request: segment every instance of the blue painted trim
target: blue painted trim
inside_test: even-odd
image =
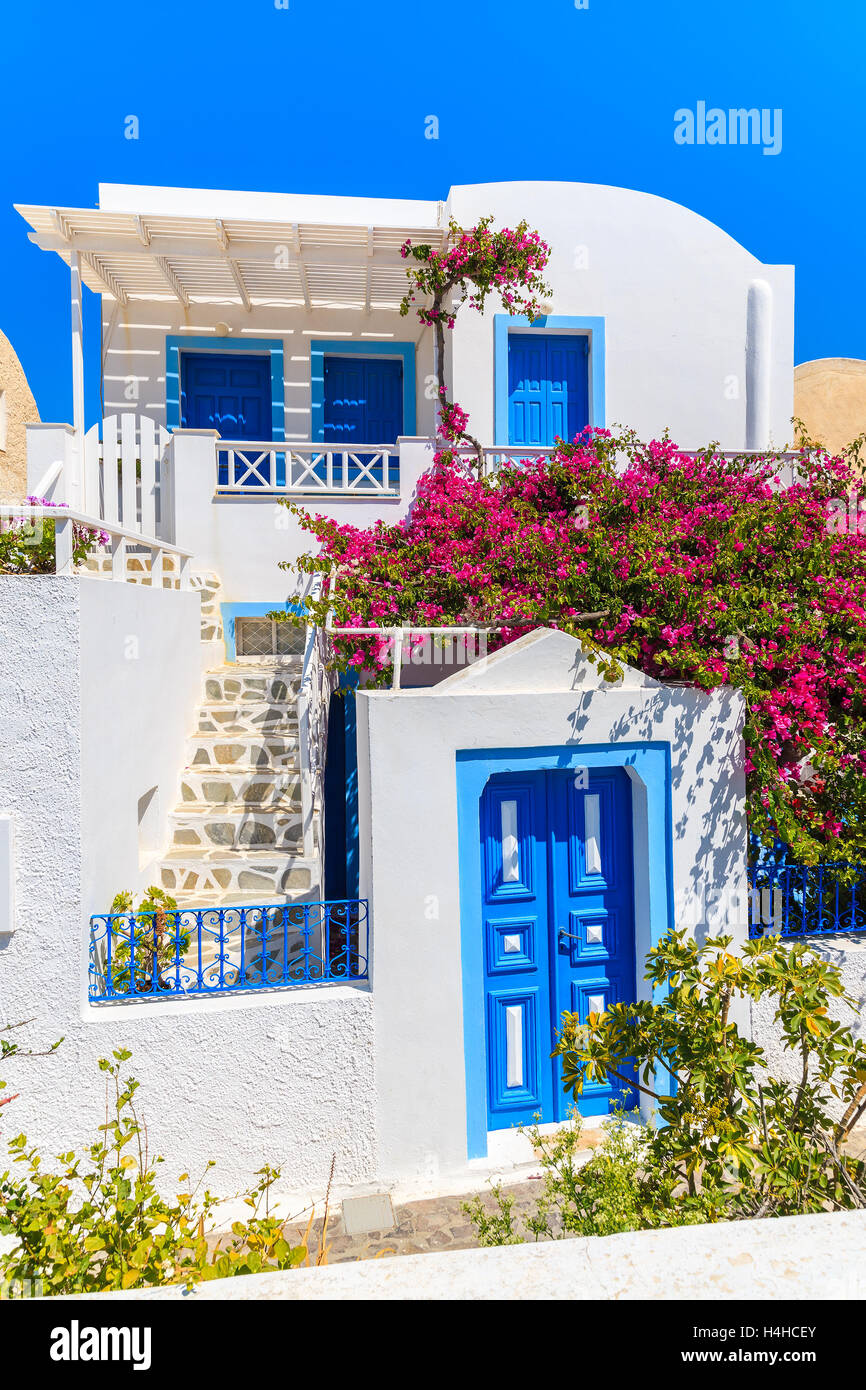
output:
[[[285,396],[284,345],[282,339],[239,339],[233,338],[217,339],[212,336],[167,335],[165,367],[166,425],[168,429],[181,428],[180,402],[181,390],[180,355],[183,350],[204,351],[234,355],[240,352],[268,353],[270,357],[271,395],[271,439],[282,441],[285,437]]]
[[[235,621],[237,617],[263,616],[280,609],[287,611],[300,611],[302,604],[291,605],[286,599],[267,602],[224,602],[220,604],[226,653],[226,661],[232,663],[236,661],[236,644]]]
[[[649,870],[649,910],[650,944],[654,946],[674,924],[672,870],[671,753],[668,742],[626,742],[614,745],[577,745],[516,749],[459,750],[456,754],[464,1048],[466,1081],[467,1149],[469,1159],[487,1155],[487,1075],[484,1006],[484,972],[482,918],[482,875],[479,818],[480,799],[487,781],[493,774],[510,771],[624,767],[632,769],[646,787]],[[663,1078],[658,1078],[660,1093],[666,1094]],[[664,991],[656,989],[654,999],[664,998]],[[640,963],[636,961],[637,978],[641,978]]]
[[[496,314],[494,318],[494,444],[505,445],[509,443],[508,420],[508,336],[510,331],[523,331],[527,329],[542,332],[547,328],[589,335],[589,385],[590,425],[597,428],[605,428],[605,366],[606,360],[605,337],[605,318],[596,316],[541,316],[531,323],[527,317]]]
[[[356,355],[372,358],[391,356],[400,356],[403,361],[403,435],[414,435],[416,431],[416,387],[415,342],[368,343],[351,340],[311,340],[311,441],[325,443],[324,428],[324,355]]]

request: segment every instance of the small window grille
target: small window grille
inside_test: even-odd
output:
[[[235,621],[236,651],[238,657],[258,657],[302,655],[304,646],[304,630],[288,622],[278,622],[265,617],[238,617]]]

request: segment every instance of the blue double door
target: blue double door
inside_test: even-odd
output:
[[[631,785],[624,769],[538,772],[495,774],[485,788],[480,807],[488,1129],[505,1128],[540,1117],[542,1123],[564,1120],[573,1101],[562,1090],[560,1060],[551,1058],[563,1012],[576,1013],[582,1023],[614,1003],[635,999],[635,965]],[[578,1108],[586,1116],[607,1114],[615,1101],[629,1109],[636,1101],[632,1086],[594,1082],[586,1086]]]
[[[515,445],[550,446],[558,436],[568,443],[589,424],[588,361],[588,337],[581,335],[563,335],[539,332],[513,333],[508,336],[508,413],[509,443]]]

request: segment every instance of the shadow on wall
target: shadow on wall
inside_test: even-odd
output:
[[[14,500],[26,496],[26,448],[25,425],[39,422],[39,413],[22,367],[11,344],[0,330],[0,498]]]
[[[741,737],[729,727],[731,702],[742,699],[737,691],[724,689],[712,697],[700,691],[683,688],[682,695],[691,698],[676,716],[674,737],[671,742],[671,773],[672,791],[684,791],[688,807],[671,826],[674,845],[688,838],[697,844],[689,853],[688,887],[679,906],[697,914],[695,920],[674,922],[677,927],[692,926],[699,941],[712,933],[703,917],[709,896],[739,884],[745,862],[746,830],[742,796],[744,789],[738,779],[719,776],[722,765],[732,766],[744,776],[744,745]],[[608,737],[611,744],[626,739],[651,741],[659,736],[659,725],[670,709],[668,694],[670,687],[663,687],[658,696],[638,701],[612,723]],[[712,700],[717,704],[716,737],[706,738],[706,725],[701,727],[701,747],[695,748],[696,723],[692,715],[696,703],[704,704]],[[571,720],[575,738],[586,721],[579,704]],[[687,775],[690,785],[683,790],[682,783]]]

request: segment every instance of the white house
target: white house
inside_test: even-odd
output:
[[[309,548],[280,498],[359,525],[404,517],[435,446],[432,334],[397,312],[407,279],[399,248],[407,238],[443,245],[451,216],[466,227],[489,212],[501,226],[526,218],[552,246],[550,310],[531,326],[495,307],[482,317],[465,307],[449,340],[449,380],[489,463],[549,450],[555,435],[621,421],[648,438],[668,427],[681,447],[738,450],[785,446],[792,409],[793,269],[763,265],[714,225],[669,201],[627,190],[559,182],[454,187],[444,203],[102,185],[97,209],[19,207],[36,244],[71,265],[74,420],[28,430],[28,490],[55,503],[57,576],[5,576],[0,584],[0,710],[5,743],[0,782],[0,994],[6,1023],[32,1017],[41,1034],[67,1038],[17,1104],[16,1127],[69,1146],[86,1135],[102,1114],[94,1060],[121,1043],[132,1047],[154,1139],[177,1173],[213,1156],[226,1193],[265,1160],[280,1163],[291,1186],[321,1180],[335,1152],[342,1185],[456,1171],[494,1151],[502,1131],[537,1112],[555,1124],[564,1104],[549,1050],[560,1013],[639,994],[644,954],[686,903],[718,896],[714,923],[745,935],[745,822],[739,697],[662,687],[631,670],[615,686],[600,681],[572,638],[544,631],[466,669],[444,665],[386,691],[333,701],[325,632],[273,624],[266,613],[304,600],[277,565]],[[103,297],[103,422],[84,430],[81,282]],[[178,902],[179,916],[108,919],[114,893],[157,884]],[[71,549],[75,521],[105,530],[109,542],[76,567]],[[587,1114],[605,1113],[616,1096],[600,1088],[586,1099]]]

